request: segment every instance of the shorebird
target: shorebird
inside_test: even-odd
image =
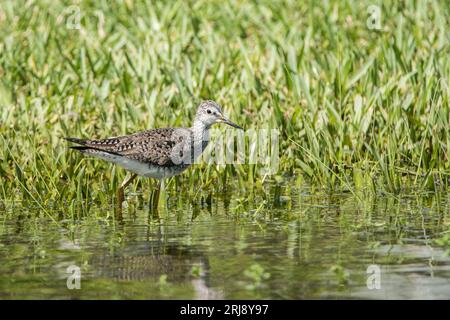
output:
[[[118,165],[133,173],[129,178],[124,180],[117,192],[117,198],[120,206],[124,199],[124,189],[138,176],[158,179],[156,202],[153,207],[157,207],[161,185],[165,179],[179,174],[192,165],[205,149],[209,141],[209,130],[212,125],[218,123],[224,123],[236,128],[243,129],[225,117],[219,104],[209,99],[199,104],[192,127],[188,128],[156,128],[128,135],[96,140],[72,138],[64,138],[69,141],[81,145],[70,147],[86,155],[95,157]]]

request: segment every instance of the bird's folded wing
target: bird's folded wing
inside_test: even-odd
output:
[[[180,142],[179,133],[174,134],[176,129],[172,128],[159,128],[145,131],[130,135],[98,140],[93,140],[73,141],[89,147],[127,157],[136,160],[156,165],[169,167],[175,165],[171,157],[173,148]]]

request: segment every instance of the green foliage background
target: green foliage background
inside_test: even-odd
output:
[[[42,204],[65,201],[109,201],[110,195],[125,174],[122,170],[101,161],[82,161],[79,155],[68,150],[63,137],[71,136],[99,138],[124,134],[159,126],[189,126],[199,99],[213,99],[222,104],[230,118],[247,129],[263,127],[280,129],[280,168],[278,176],[264,177],[257,174],[257,166],[244,165],[220,167],[201,165],[172,180],[168,190],[180,189],[195,193],[198,188],[225,187],[233,181],[240,187],[261,187],[266,181],[294,177],[297,183],[308,183],[321,188],[397,193],[412,190],[447,189],[448,177],[450,70],[449,34],[450,10],[448,1],[112,1],[0,1],[0,199],[37,201]],[[368,29],[369,6],[375,4],[381,9],[381,30]],[[70,28],[80,10],[80,29]],[[144,188],[142,180],[134,187]]]

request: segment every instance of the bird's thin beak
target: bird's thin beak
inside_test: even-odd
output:
[[[219,121],[219,122],[227,124],[235,128],[242,130],[244,130],[243,128],[238,125],[227,119],[223,116],[222,117]]]

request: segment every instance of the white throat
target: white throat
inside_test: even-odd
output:
[[[194,141],[198,142],[203,141],[208,141],[209,139],[209,126],[206,126],[203,122],[199,120],[195,120],[193,125],[191,129],[194,136]]]
[[[196,119],[191,129],[193,136],[193,143],[195,158],[199,158],[198,157],[204,150],[208,144],[209,142],[210,137],[209,126],[207,126],[201,121]]]

